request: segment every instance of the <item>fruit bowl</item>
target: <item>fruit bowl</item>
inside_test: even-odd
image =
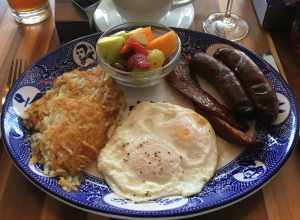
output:
[[[176,48],[167,58],[162,66],[160,67],[147,70],[146,71],[137,69],[133,70],[134,71],[123,70],[114,66],[109,62],[107,61],[107,57],[111,58],[115,53],[116,49],[119,49],[121,44],[122,38],[120,37],[114,37],[114,39],[104,43],[108,44],[106,45],[99,46],[98,47],[99,43],[97,43],[97,53],[98,61],[101,67],[113,78],[120,84],[125,86],[134,87],[147,87],[155,85],[159,83],[161,79],[173,71],[179,60],[181,52],[181,41],[177,34],[171,29],[165,26],[159,24],[153,23],[147,23],[129,22],[114,27],[108,30],[101,35],[98,41],[99,42],[105,38],[113,36],[121,36],[125,33],[129,33],[135,30],[142,28],[151,27],[153,35],[156,37],[164,35],[166,33],[171,32],[175,34]]]

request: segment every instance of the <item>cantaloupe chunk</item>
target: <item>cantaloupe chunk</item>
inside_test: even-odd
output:
[[[143,31],[146,36],[146,37],[148,41],[148,42],[152,41],[154,37],[153,34],[151,26],[149,26],[144,28],[143,27]]]
[[[148,43],[148,49],[158,49],[162,51],[166,57],[168,57],[173,53],[176,51],[177,45],[177,36],[175,32],[174,31],[170,31],[154,39]]]
[[[138,28],[133,30],[129,32],[128,31],[128,36],[131,37],[132,37],[140,43],[144,45],[147,45],[149,41],[148,40],[146,34],[144,32],[143,28]]]

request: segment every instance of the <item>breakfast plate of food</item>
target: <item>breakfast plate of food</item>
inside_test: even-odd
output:
[[[288,85],[277,71],[261,58],[240,45],[209,34],[178,28],[170,29],[160,25],[145,25],[128,23],[113,28],[103,33],[97,33],[77,39],[58,48],[30,66],[18,79],[8,94],[4,106],[1,120],[2,136],[7,151],[17,167],[34,185],[62,202],[92,213],[126,219],[160,218],[165,219],[185,218],[214,211],[244,199],[257,191],[274,177],[287,160],[296,145],[299,124],[295,99]]]

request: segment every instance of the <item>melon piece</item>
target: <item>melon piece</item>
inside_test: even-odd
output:
[[[128,37],[128,33],[125,31],[120,31],[118,32],[113,34],[112,36],[121,36],[125,38],[126,40]]]
[[[143,27],[143,31],[148,41],[149,42],[153,40],[154,38],[154,37],[151,26],[149,26],[144,28]]]
[[[148,40],[146,34],[144,32],[143,28],[138,28],[134,30],[133,30],[129,32],[128,31],[128,36],[131,37],[132,37],[140,43],[144,45],[147,45],[148,44]]]
[[[164,53],[165,57],[169,57],[170,55],[176,51],[177,47],[177,36],[175,32],[174,31],[170,31],[156,38],[149,42],[148,46],[148,49],[158,49],[162,51]]]
[[[96,44],[97,54],[103,58],[107,63],[111,64],[115,62],[119,59],[120,55],[120,52],[125,42],[125,38],[121,36],[110,36],[108,37],[104,37],[99,39]]]

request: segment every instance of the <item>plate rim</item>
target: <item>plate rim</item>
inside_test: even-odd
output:
[[[186,214],[181,215],[177,213],[162,215],[156,215],[151,213],[152,216],[145,216],[141,214],[131,214],[127,213],[119,214],[115,214],[111,211],[102,210],[100,211],[96,208],[88,207],[75,201],[70,200],[51,191],[36,180],[30,177],[15,160],[15,158],[10,150],[5,136],[4,119],[7,111],[8,101],[6,100],[3,106],[3,111],[1,115],[1,125],[2,141],[5,149],[13,162],[14,165],[27,179],[44,192],[58,200],[71,206],[90,213],[111,217],[115,218],[138,219],[178,219],[197,216],[213,212],[237,203],[249,197],[254,194],[272,180],[279,172],[283,166],[290,157],[295,148],[298,141],[299,125],[298,108],[296,104],[296,99],[293,90],[280,73],[262,58],[250,50],[239,44],[232,42],[220,37],[206,33],[200,32],[202,34],[211,37],[245,51],[256,57],[271,69],[280,78],[281,82],[291,95],[295,105],[293,107],[295,114],[295,126],[293,140],[290,144],[289,150],[286,152],[284,158],[273,171],[270,176],[254,187],[250,187],[247,191],[242,193],[238,198],[231,198],[225,201],[220,202],[220,204],[204,208],[200,210],[196,208],[185,212]],[[20,76],[21,76],[15,83],[16,83],[21,80],[25,72],[47,57],[51,56],[63,48],[81,40],[93,37],[101,34],[101,32],[83,36],[61,45],[57,49],[52,50],[31,64]],[[177,31],[186,32],[195,34],[199,34],[199,31],[181,28],[172,28]],[[14,84],[6,96],[8,97],[12,95]]]

